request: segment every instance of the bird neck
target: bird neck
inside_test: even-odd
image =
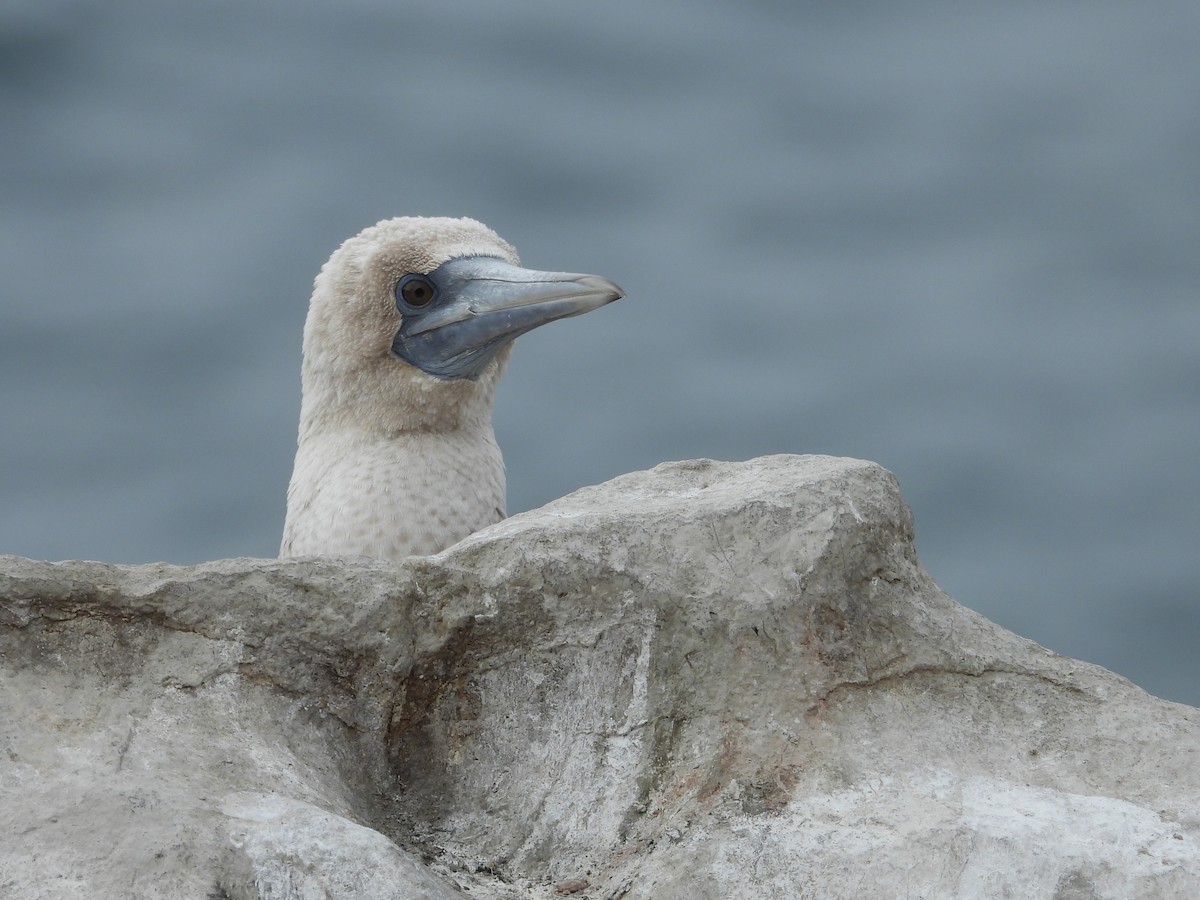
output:
[[[336,379],[323,378],[321,372],[305,371],[304,378],[299,441],[318,435],[340,434],[348,437],[354,434],[365,440],[390,440],[406,435],[468,433],[490,436],[494,391],[500,367],[491,368],[478,379],[440,379],[409,367],[397,369],[394,364],[381,366],[381,371],[362,371],[357,378],[343,373]]]

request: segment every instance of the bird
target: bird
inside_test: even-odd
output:
[[[296,456],[289,488],[280,557],[352,555],[394,560],[437,553],[478,530],[505,518],[505,470],[492,425],[493,397],[517,336],[549,322],[589,312],[624,296],[622,288],[601,276],[522,269],[515,248],[486,226],[470,218],[397,217],[381,221],[342,243],[317,274],[304,327],[301,374],[302,397]]]

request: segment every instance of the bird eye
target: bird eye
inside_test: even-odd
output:
[[[436,293],[436,288],[430,280],[422,276],[414,275],[407,275],[397,283],[396,296],[398,301],[411,308],[423,308],[427,306],[434,300]]]

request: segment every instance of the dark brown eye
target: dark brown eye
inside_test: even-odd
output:
[[[436,289],[432,282],[422,276],[410,275],[405,277],[398,282],[396,290],[397,300],[411,308],[422,308],[429,305],[435,299]]]

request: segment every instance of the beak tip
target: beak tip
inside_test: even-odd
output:
[[[626,294],[624,289],[609,279],[594,275],[576,276],[573,280],[599,294],[605,295],[605,302],[611,302],[624,298]]]

